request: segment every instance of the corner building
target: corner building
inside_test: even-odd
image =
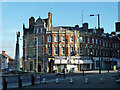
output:
[[[75,27],[65,26],[53,27],[52,24],[52,15],[49,11],[47,19],[41,19],[40,17],[35,21],[34,17],[29,18],[29,28],[25,28],[25,26],[23,23],[23,54],[24,66],[24,70],[31,72],[55,72],[60,68],[61,70],[65,68],[66,71],[77,70],[86,70],[97,69],[101,68],[102,70],[105,69],[113,69],[114,66],[119,66],[120,49],[119,44],[120,46],[120,41],[118,37],[115,33],[107,34],[109,33],[104,33],[104,29],[103,28],[97,29],[88,29],[88,23],[84,23],[80,28],[79,25],[75,25]]]

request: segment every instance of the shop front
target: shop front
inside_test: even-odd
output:
[[[120,69],[120,59],[118,58],[112,58],[112,68],[113,70],[115,66],[117,70],[119,67]]]
[[[53,68],[57,71],[59,69],[62,71],[64,68],[66,72],[69,71],[67,72],[71,71],[82,70],[91,70],[92,68],[92,62],[93,64],[92,60],[89,59],[91,58],[79,57],[72,56],[70,57],[55,57],[54,60],[55,58],[54,63],[54,67],[56,68]]]
[[[112,59],[110,58],[103,58],[103,69],[106,70],[111,70],[112,68],[111,67],[112,63]]]

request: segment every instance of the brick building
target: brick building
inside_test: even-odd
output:
[[[45,72],[43,71],[52,72],[59,68],[63,69],[64,68],[68,71],[72,69],[77,70],[83,70],[88,69],[86,70],[95,69],[99,69],[99,67],[102,69],[109,69],[113,68],[114,65],[118,66],[119,64],[120,51],[119,53],[120,46],[119,48],[120,41],[118,37],[115,33],[107,34],[109,33],[104,33],[104,29],[103,28],[97,29],[88,29],[88,23],[84,23],[80,28],[79,25],[75,25],[75,27],[65,26],[53,27],[52,24],[52,15],[49,11],[47,19],[41,19],[40,17],[35,21],[34,17],[29,18],[29,28],[25,28],[25,26],[23,23],[23,54],[24,70],[28,71]]]

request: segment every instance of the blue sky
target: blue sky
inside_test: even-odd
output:
[[[97,17],[91,17],[88,15],[93,14],[100,14],[100,26],[104,28],[105,32],[111,33],[109,32],[114,31],[115,31],[115,22],[118,21],[118,3],[116,2],[3,2],[2,5],[2,49],[6,51],[7,54],[14,58],[15,52],[16,34],[17,30],[21,32],[21,39],[22,37],[22,30],[23,32],[22,26],[24,22],[25,24],[25,26],[28,27],[28,21],[31,16],[35,17],[35,21],[39,16],[42,18],[47,18],[48,12],[51,11],[53,16],[52,15],[53,22],[53,26],[74,26],[77,24],[80,26],[82,26],[82,21],[81,23],[82,17],[81,19],[82,15],[81,11],[83,11],[83,22],[88,22],[89,24],[89,28],[92,28],[97,27]],[[20,42],[20,55],[22,58],[22,39]]]

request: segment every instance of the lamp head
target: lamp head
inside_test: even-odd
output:
[[[95,15],[91,15],[89,16],[93,16]]]

